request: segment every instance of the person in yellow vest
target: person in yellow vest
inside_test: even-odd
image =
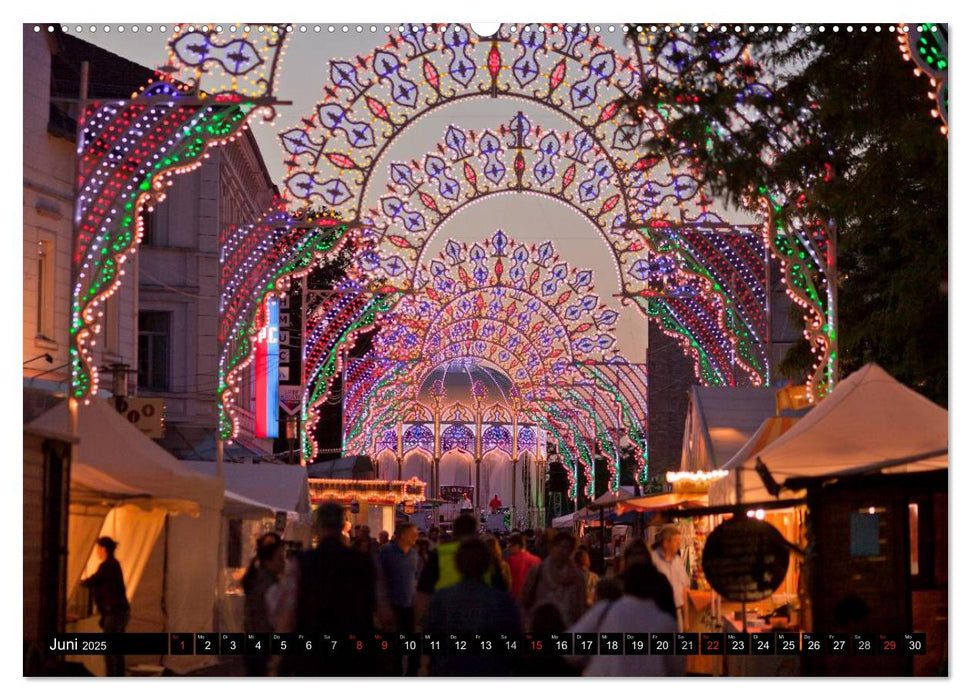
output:
[[[437,591],[460,582],[461,576],[456,565],[455,555],[461,542],[476,535],[478,524],[473,516],[463,513],[453,523],[453,536],[451,540],[439,544],[437,548],[429,552],[429,557],[420,574],[417,586],[417,590],[420,595],[417,602],[416,618],[421,620],[431,597]]]

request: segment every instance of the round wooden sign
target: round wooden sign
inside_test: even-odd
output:
[[[783,583],[789,564],[789,547],[781,534],[770,524],[757,519],[736,517],[719,525],[708,537],[702,555],[702,566],[706,579],[717,592],[727,600],[738,602],[752,602],[762,600],[770,596]]]

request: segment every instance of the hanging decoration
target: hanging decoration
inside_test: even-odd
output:
[[[732,277],[730,270],[707,274],[710,253],[722,264],[747,265],[745,253],[733,244],[688,242],[676,253],[655,262],[653,223],[664,221],[676,236],[684,226],[708,225],[711,219],[700,181],[681,164],[647,155],[638,147],[649,133],[664,128],[664,120],[633,122],[621,107],[641,88],[638,62],[609,49],[585,24],[504,26],[493,39],[481,39],[465,25],[408,25],[365,58],[330,61],[324,100],[297,126],[279,135],[287,158],[286,196],[297,206],[327,205],[346,220],[359,222],[363,238],[375,244],[361,254],[355,273],[399,284],[413,275],[427,242],[451,215],[478,199],[510,192],[549,197],[570,207],[599,230],[615,256],[620,287],[669,333],[680,334],[704,384],[765,383],[767,368],[758,302],[765,290],[750,281],[747,269],[734,276],[745,288],[712,281],[709,277]],[[499,128],[478,132],[451,125],[434,151],[412,161],[388,163],[389,181],[383,190],[376,185],[384,155],[400,134],[434,110],[460,101],[477,98],[501,98],[551,110],[575,128],[563,133],[538,126],[521,110]],[[650,268],[665,268],[665,285],[652,284]],[[760,227],[735,227],[735,233],[747,228],[749,241],[760,244]],[[694,297],[685,309],[684,295]]]
[[[918,23],[912,26],[902,24],[898,26],[898,42],[904,59],[913,61],[915,65],[914,74],[919,77],[922,73],[928,77],[932,90],[927,96],[934,102],[934,107],[930,110],[932,118],[942,120],[941,134],[948,135],[948,25],[944,23]]]
[[[169,62],[159,70],[163,79],[146,86],[129,100],[88,101],[84,106],[78,145],[78,194],[75,204],[75,221],[78,229],[72,261],[72,295],[70,363],[73,397],[87,400],[97,392],[99,379],[92,352],[104,312],[103,305],[120,285],[126,260],[134,253],[142,236],[141,212],[159,203],[175,177],[199,166],[209,149],[237,138],[251,116],[260,111],[266,121],[275,116],[275,82],[287,30],[276,25],[257,37],[245,31],[230,44],[220,41],[217,31],[207,26],[198,30],[179,27],[171,42]],[[229,54],[240,55],[240,60],[227,60]]]

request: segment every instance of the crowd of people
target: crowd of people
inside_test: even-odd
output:
[[[676,632],[679,628],[679,596],[683,573],[674,562],[679,544],[676,527],[663,528],[653,551],[640,539],[630,544],[608,572],[595,540],[580,543],[574,533],[551,530],[482,534],[472,515],[459,515],[448,532],[434,526],[421,533],[413,523],[399,524],[392,538],[384,531],[374,540],[367,525],[350,527],[341,505],[329,502],[317,508],[317,546],[285,562],[281,539],[272,533],[259,538],[256,555],[244,578],[246,632],[302,633],[317,639],[323,634],[371,636],[375,633],[498,634],[584,632]],[[399,655],[386,653],[343,656],[320,654],[247,657],[246,665],[249,675],[434,675],[438,676],[573,675],[673,676],[684,672],[682,658],[627,655],[576,656],[483,654]]]

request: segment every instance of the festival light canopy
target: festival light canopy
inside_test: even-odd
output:
[[[345,450],[367,451],[428,445],[427,419],[446,410],[492,412],[480,441],[515,452],[520,438],[508,428],[515,422],[556,445],[574,481],[602,453],[615,476],[621,439],[647,453],[646,368],[618,355],[615,330],[621,305],[633,306],[682,344],[700,382],[709,385],[765,385],[769,376],[766,278],[773,258],[781,267],[788,294],[804,310],[807,337],[818,359],[806,388],[814,398],[824,395],[834,377],[830,233],[817,221],[776,221],[780,207],[798,201],[799,192],[759,192],[763,223],[754,226],[725,220],[715,212],[693,169],[691,144],[675,157],[661,158],[643,148],[648,138],[663,134],[674,110],[691,107],[667,101],[665,88],[712,64],[724,71],[745,70],[747,57],[730,38],[712,49],[704,26],[697,32],[631,32],[629,55],[614,49],[588,25],[503,25],[493,37],[480,38],[466,25],[405,25],[350,58],[321,58],[324,97],[311,112],[279,135],[287,168],[283,197],[258,220],[220,235],[219,426],[222,439],[239,433],[238,394],[263,324],[266,301],[346,244],[354,251],[347,275],[304,323],[304,457],[314,457],[313,426],[339,372],[345,371]],[[159,202],[173,178],[199,165],[209,148],[237,137],[253,113],[272,118],[287,26],[178,26],[161,79],[127,100],[90,103],[81,135],[71,354],[73,396],[86,399],[98,389],[92,354],[105,299],[116,289],[141,235],[139,213]],[[598,296],[593,273],[558,259],[554,231],[546,243],[519,244],[514,230],[497,231],[485,241],[444,240],[465,208],[504,197],[537,197],[563,206],[591,231],[591,244],[606,246],[612,259],[616,299]],[[478,400],[470,387],[468,403],[434,401],[435,373],[466,361],[508,383],[504,401]],[[930,33],[901,43],[901,51],[931,77],[937,114],[946,123],[946,35]],[[485,130],[462,124],[462,107],[477,100],[509,104],[503,119]],[[433,112],[450,116],[437,143],[409,150],[411,129]],[[343,354],[362,332],[378,328],[372,352],[343,366]],[[767,157],[784,152],[791,134],[768,134]],[[444,439],[465,445],[469,436],[456,429]],[[646,88],[657,90],[655,103],[639,99]],[[746,89],[772,91],[755,81]]]
[[[387,375],[394,378],[365,400],[346,403],[348,432],[345,438],[345,450],[373,453],[385,432],[398,423],[442,415],[442,409],[479,413],[488,410],[536,425],[548,421],[548,428],[563,444],[581,448],[588,458],[583,464],[590,470],[598,436],[612,455],[610,470],[616,476],[619,435],[626,434],[645,453],[646,392],[632,401],[604,379],[604,372],[629,370],[634,374],[641,373],[616,352],[615,328],[619,313],[603,304],[595,291],[592,272],[573,268],[559,259],[551,242],[526,247],[499,230],[488,240],[470,245],[449,239],[439,257],[418,268],[412,293],[400,299],[374,339],[370,370],[355,379],[367,386],[381,385]],[[488,367],[502,379],[472,382],[466,396],[449,396],[442,381],[457,362],[473,363],[479,376],[489,377]],[[352,386],[348,389],[353,398],[363,393]]]

